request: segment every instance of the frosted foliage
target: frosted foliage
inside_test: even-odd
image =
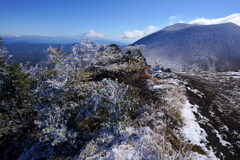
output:
[[[100,44],[91,42],[91,41],[86,40],[84,41],[80,42],[82,43],[77,44],[72,48],[72,52],[74,55],[89,54],[97,52],[99,50],[104,48],[105,46]]]
[[[116,136],[110,133],[102,133],[96,140],[89,143],[77,159],[81,160],[85,158],[89,160],[102,159],[107,159],[112,160],[116,159],[121,160],[128,160],[149,159],[147,160],[156,159],[164,159],[164,156],[162,154],[162,149],[160,145],[163,141],[163,137],[161,135],[157,134],[148,127],[144,127],[137,129],[130,127],[120,130],[118,135]],[[106,148],[107,145],[110,145],[110,147]],[[165,147],[170,147],[169,145]]]
[[[135,106],[131,92],[127,86],[116,81],[105,79],[97,82],[91,81],[85,81],[87,76],[95,73],[91,68],[104,67],[110,63],[114,63],[122,58],[125,52],[120,50],[117,45],[111,45],[107,47],[87,41],[83,41],[83,42],[74,46],[71,53],[63,53],[63,48],[57,48],[49,47],[49,70],[55,75],[47,79],[36,90],[36,92],[40,92],[39,97],[44,106],[38,105],[37,109],[40,115],[40,119],[35,122],[41,132],[40,140],[47,141],[54,145],[65,142],[75,143],[76,139],[80,136],[81,138],[94,136],[98,131],[107,127],[112,128],[117,127],[120,121],[125,121],[129,118],[126,114]],[[77,126],[75,128],[69,129],[69,124]],[[95,127],[95,122],[98,123],[98,128]],[[32,71],[37,68],[31,68]]]
[[[87,145],[76,160],[81,160],[85,159],[90,160],[104,159],[115,160],[115,159],[120,160],[138,160],[143,159],[150,160],[155,159],[159,160],[172,159],[172,160],[177,159],[188,159],[187,153],[183,154],[179,152],[179,153],[174,150],[173,147],[166,137],[163,131],[158,133],[150,128],[151,127],[145,126],[147,127],[132,128],[134,127],[119,128],[117,135],[108,132],[104,132],[100,134],[96,140],[93,140],[87,144]]]
[[[160,160],[171,159],[173,160],[178,159],[189,159],[199,157],[199,155],[193,155],[196,154],[191,151],[188,145],[189,144],[185,144],[183,138],[182,140],[178,129],[173,132],[169,132],[169,128],[168,126],[171,122],[164,112],[161,107],[158,107],[152,104],[151,106],[146,105],[141,107],[142,113],[134,122],[130,123],[125,127],[121,127],[125,125],[121,123],[114,133],[106,131],[104,131],[99,135],[97,139],[90,141],[84,149],[76,159],[77,160],[81,160],[85,159],[89,160],[106,159],[115,160],[113,159],[124,160],[137,160],[144,159],[149,160],[156,159]],[[172,142],[170,140],[173,135],[179,137],[180,150],[178,151],[172,146]],[[130,125],[133,123],[134,127]]]
[[[51,108],[45,108],[45,109],[41,111],[42,116],[46,117],[47,118],[41,121],[35,121],[35,122],[41,130],[42,131],[41,134],[42,134],[40,138],[41,141],[50,141],[53,146],[63,142],[69,142],[74,143],[77,135],[77,133],[72,131],[68,131],[66,124],[69,117],[69,116],[64,115],[66,111],[64,106],[61,107],[61,108],[57,106],[51,106]]]
[[[62,53],[62,49],[60,49],[49,47],[48,52],[49,50],[50,63],[55,65],[53,69],[57,72],[57,78],[55,78],[55,82],[58,81],[58,83],[63,83],[70,80],[72,81],[77,80],[83,80],[86,73],[99,66],[103,66],[114,60],[118,59],[122,57],[122,53],[120,53],[120,50],[118,54],[112,53],[111,52],[111,47],[108,47],[88,41],[83,41],[82,43],[78,44],[77,44],[72,48],[72,52],[68,54],[64,53]],[[113,47],[112,51],[115,52],[114,48]],[[54,83],[53,79],[51,81]]]
[[[0,60],[2,60],[7,57],[7,50],[3,47],[2,47],[0,43]],[[0,40],[0,42],[1,42],[1,41]]]
[[[64,90],[60,90],[63,94],[63,95],[56,94],[58,91],[52,88],[45,88],[40,94],[39,98],[43,101],[48,102],[43,106],[38,106],[38,111],[40,115],[40,119],[35,121],[36,126],[37,125],[41,132],[40,140],[42,141],[46,141],[51,142],[51,145],[56,145],[63,142],[67,142],[74,143],[77,135],[77,133],[71,130],[68,130],[67,125],[68,120],[72,117],[70,111],[75,109],[74,108],[78,105],[75,103],[67,103],[66,99],[63,98],[64,95]]]
[[[67,128],[69,123],[77,123],[82,130],[91,130],[93,135],[95,131],[92,122],[95,120],[100,120],[98,124],[104,128],[109,127],[113,127],[117,126],[118,121],[125,120],[127,116],[124,116],[130,109],[133,105],[133,102],[129,98],[127,94],[129,88],[123,84],[107,79],[95,83],[91,82],[87,83],[73,89],[74,93],[78,94],[71,98],[72,100],[70,101],[66,98],[66,94],[70,94],[68,88],[61,86],[61,89],[54,89],[51,85],[43,90],[40,96],[41,100],[46,102],[44,107],[38,105],[38,109],[40,116],[40,120],[34,122],[41,131],[40,139],[43,141],[49,141],[53,146],[61,143],[66,142],[74,144],[76,140],[77,136],[82,134],[75,130]]]
[[[89,88],[83,90],[81,91],[88,95],[82,103],[82,107],[78,112],[78,120],[81,122],[80,127],[84,130],[88,130],[93,126],[95,122],[99,124],[98,126],[102,126],[102,130],[103,129],[107,127],[112,129],[118,126],[118,122],[122,121],[126,121],[128,119],[126,115],[130,109],[134,106],[134,102],[130,99],[128,91],[128,88],[124,85],[123,85],[111,80],[104,79],[104,80],[99,83],[91,84],[93,85]],[[93,133],[93,131],[90,132]]]
[[[156,92],[166,92],[166,97],[164,106],[158,106],[157,104],[145,105],[141,106],[140,115],[133,121],[129,121],[132,123],[121,123],[113,130],[115,131],[103,130],[96,139],[91,140],[81,152],[79,156],[74,159],[80,160],[85,159],[89,160],[104,159],[132,160],[149,159],[149,160],[156,159],[162,160],[163,159],[210,159],[215,157],[210,155],[203,155],[193,151],[194,144],[188,143],[185,135],[182,135],[182,130],[186,124],[172,123],[172,117],[177,118],[178,114],[181,114],[181,111],[187,102],[187,100],[181,88],[176,87],[177,80],[175,83],[170,83],[162,84],[161,87],[153,87]],[[187,117],[182,117],[184,123]],[[174,124],[173,128],[169,127]],[[178,120],[181,121],[180,116]],[[208,151],[204,149],[208,154]],[[176,148],[176,143],[178,147]]]

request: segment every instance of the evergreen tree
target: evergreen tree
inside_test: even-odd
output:
[[[7,54],[2,41],[0,43],[0,71],[0,139],[1,137],[0,144],[4,136],[9,135],[21,135],[22,131],[26,129],[29,130],[29,128],[33,123],[33,118],[35,114],[32,106],[34,98],[32,98],[32,92],[35,87],[35,83],[34,80],[30,79],[28,75],[22,72],[20,66],[16,64],[8,64],[6,61]]]

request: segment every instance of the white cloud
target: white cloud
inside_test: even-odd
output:
[[[159,28],[155,26],[150,26],[142,30],[136,30],[128,31],[124,32],[121,36],[121,38],[126,39],[135,39],[140,38],[147,35],[152,33],[158,30],[159,30]]]
[[[153,26],[148,26],[150,27],[145,28],[143,32],[144,32],[144,35],[147,35],[157,31],[158,29],[159,31],[159,27]]]
[[[236,24],[240,26],[240,14],[233,14],[226,17],[213,19],[200,18],[193,20],[188,23],[192,24],[208,25],[215,24],[226,23],[231,22]]]
[[[106,36],[104,34],[95,32],[95,31],[91,29],[92,30],[90,30],[82,35],[84,36],[82,37],[91,38],[103,38]]]
[[[178,24],[179,23],[184,23],[184,21],[183,20],[179,20]]]
[[[189,22],[189,24],[195,24],[208,25],[215,24],[226,23],[231,22],[236,24],[240,26],[240,13],[236,13],[238,14],[233,14],[226,17],[213,19],[199,18],[196,19]],[[160,29],[159,27],[151,26],[148,27],[142,30],[136,30],[128,31],[124,32],[121,36],[121,38],[126,39],[135,39],[140,38],[147,35],[152,33]],[[178,16],[170,16],[168,17],[169,25],[171,25],[177,23],[184,23],[184,21]]]
[[[144,35],[142,30],[134,30],[132,31],[128,31],[124,32],[122,36],[121,37],[121,38],[126,39],[133,39],[141,37]]]
[[[184,21],[178,16],[170,16],[169,15],[168,20],[169,25],[172,25],[176,23],[184,23]]]

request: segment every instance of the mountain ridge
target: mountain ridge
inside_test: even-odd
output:
[[[182,24],[176,24],[168,27],[142,38],[133,44],[141,44],[146,46],[145,50],[143,54],[146,58],[149,64],[159,63],[159,62],[165,66],[173,68],[173,70],[178,71],[187,71],[191,72],[202,71],[220,71],[237,70],[240,66],[240,27],[232,23],[225,23],[221,24],[208,25]]]

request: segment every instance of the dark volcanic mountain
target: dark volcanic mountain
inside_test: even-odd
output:
[[[203,71],[223,71],[236,70],[240,69],[240,27],[232,23],[228,23],[211,25],[198,25],[178,23],[174,25],[167,27],[159,31],[149,35],[135,42],[134,44],[142,44],[146,46],[144,53],[143,53],[147,60],[149,64],[159,63],[176,71],[186,71],[190,72]]]

